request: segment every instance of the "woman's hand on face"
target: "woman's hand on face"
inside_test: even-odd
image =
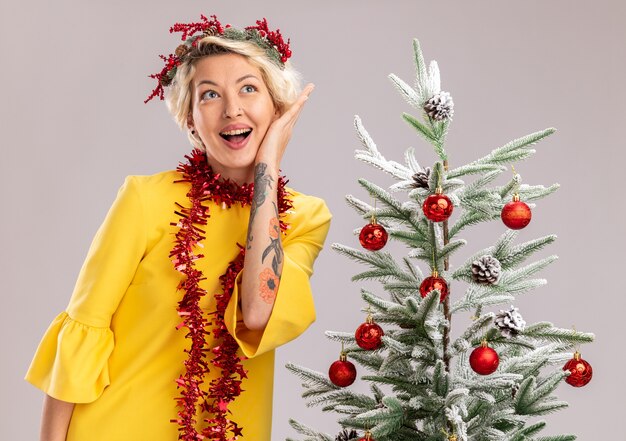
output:
[[[257,153],[255,163],[263,162],[274,168],[277,173],[278,171],[283,154],[290,139],[293,128],[308,98],[315,86],[311,83],[308,83],[294,104],[284,113],[273,121],[269,128]]]

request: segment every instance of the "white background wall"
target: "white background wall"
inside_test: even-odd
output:
[[[401,112],[410,110],[385,77],[392,71],[411,83],[413,76],[411,38],[419,37],[427,58],[439,60],[444,90],[451,91],[457,109],[448,142],[451,166],[469,162],[516,137],[553,125],[560,131],[537,147],[538,154],[517,168],[527,184],[562,184],[558,193],[538,203],[530,227],[521,233],[521,240],[555,232],[560,238],[548,252],[560,254],[560,260],[542,273],[550,283],[516,302],[527,321],[549,320],[560,326],[596,332],[597,342],[582,348],[583,356],[594,365],[594,380],[583,390],[560,385],[558,394],[572,407],[550,417],[548,433],[578,433],[581,440],[620,439],[624,394],[623,367],[626,361],[620,338],[624,328],[624,288],[621,274],[625,242],[623,233],[624,199],[619,178],[623,168],[624,67],[625,7],[620,1],[571,2],[566,0],[511,2],[477,0],[470,2],[379,1],[251,2],[218,2],[145,0],[96,2],[71,0],[16,2],[0,2],[1,170],[1,246],[2,338],[0,439],[32,440],[37,438],[42,394],[22,379],[41,336],[52,318],[65,307],[88,246],[126,174],[148,174],[174,167],[188,149],[185,136],[174,126],[162,102],[142,103],[154,84],[146,76],[162,67],[156,54],[172,52],[179,41],[166,31],[173,22],[196,20],[200,13],[216,13],[222,21],[245,27],[264,15],[292,39],[293,62],[317,87],[306,107],[282,165],[294,188],[323,197],[335,215],[328,243],[358,244],[350,232],[364,223],[343,203],[344,193],[367,197],[355,181],[363,175],[385,185],[388,179],[351,158],[358,144],[352,126],[353,114],[359,114],[384,154],[399,161],[406,146],[416,146],[420,163],[430,166],[436,156],[400,118]],[[324,329],[353,331],[363,319],[358,285],[348,279],[359,269],[327,248],[320,256],[313,281],[319,320],[297,341],[279,350],[277,359],[273,440],[294,434],[286,422],[290,416],[334,434],[338,431],[335,416],[304,408],[299,381],[282,367],[289,360],[325,372],[340,348],[323,337]],[[493,242],[504,228],[494,224],[466,231],[466,255]]]

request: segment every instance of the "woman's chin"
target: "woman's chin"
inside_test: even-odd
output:
[[[255,155],[252,155],[244,157],[240,154],[235,157],[223,158],[222,160],[218,160],[214,157],[208,156],[208,161],[215,172],[220,173],[221,176],[235,181],[240,184],[247,182],[252,182],[255,158]]]

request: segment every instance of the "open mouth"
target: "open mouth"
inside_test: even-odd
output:
[[[238,144],[242,142],[249,136],[252,131],[249,127],[245,129],[239,129],[222,132],[219,134],[222,138],[234,144]]]

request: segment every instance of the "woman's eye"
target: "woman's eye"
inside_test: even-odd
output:
[[[202,99],[214,99],[218,97],[219,96],[216,91],[210,90],[205,92],[202,95]]]
[[[257,90],[256,87],[255,87],[251,85],[247,85],[242,88],[242,92],[247,93],[255,92]]]

